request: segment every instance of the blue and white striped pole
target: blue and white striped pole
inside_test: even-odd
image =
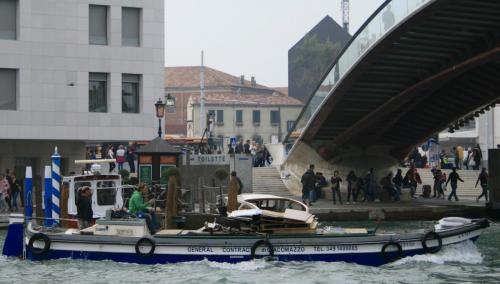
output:
[[[45,171],[44,192],[44,225],[47,226],[51,226],[53,222],[52,221],[52,187],[51,170],[51,166],[45,166]]]
[[[25,216],[26,220],[31,220],[33,211],[32,202],[33,183],[32,182],[32,168],[29,166],[26,167],[25,182],[24,198],[25,206]]]
[[[51,156],[52,162],[52,175],[51,173],[52,181],[52,203],[51,207],[52,211],[53,224],[59,225],[60,211],[60,190],[61,178],[60,171],[61,157],[58,152],[57,146],[56,145],[54,154]]]

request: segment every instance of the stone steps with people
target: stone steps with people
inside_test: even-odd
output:
[[[253,167],[253,193],[258,194],[268,194],[280,196],[282,197],[293,198],[293,196],[288,190],[282,180],[279,171],[274,167]]]
[[[464,181],[464,183],[458,182],[457,194],[459,198],[475,198],[480,195],[482,191],[479,183],[476,189],[475,184],[480,173],[480,170],[457,170],[457,172]],[[422,184],[417,187],[417,194],[421,196],[423,185],[430,185],[432,189],[434,182],[433,175],[430,168],[426,168],[424,169],[418,169],[418,172],[421,178]],[[448,184],[447,189],[445,193],[446,197],[447,197],[451,190],[450,184]],[[448,177],[452,170],[442,170]]]

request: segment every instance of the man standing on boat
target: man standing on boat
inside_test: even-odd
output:
[[[79,194],[77,202],[77,215],[79,227],[80,230],[90,227],[93,218],[93,214],[91,202],[91,197],[92,193],[89,187],[85,186],[79,190]]]
[[[456,201],[460,201],[459,200],[456,193],[458,180],[459,180],[463,183],[464,182],[460,177],[456,171],[456,167],[455,166],[452,170],[452,174],[451,172],[446,183],[447,186],[450,181],[451,181],[451,185],[452,189],[450,194],[448,198],[449,201],[451,201],[451,199],[454,195]]]
[[[314,194],[315,186],[315,179],[314,166],[312,163],[309,167],[309,169],[305,172],[301,178],[301,183],[303,184],[302,193],[302,199],[305,204],[308,199],[310,207],[312,204],[313,199],[311,195]]]
[[[143,183],[135,190],[130,199],[128,209],[130,213],[135,215],[139,218],[144,218],[146,221],[149,230],[152,235],[156,232],[157,224],[156,218],[154,214],[154,210],[150,207],[148,203],[144,202],[143,195],[147,195],[149,190],[147,185]]]

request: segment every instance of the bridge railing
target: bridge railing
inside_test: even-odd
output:
[[[392,31],[395,26],[407,19],[415,12],[426,4],[436,0],[388,0],[383,3],[360,28],[353,36],[349,42],[337,58],[323,80],[309,100],[299,116],[292,131],[290,131],[285,139],[285,144],[292,145],[296,140],[301,138],[303,131],[307,128],[325,100],[328,97],[332,94],[339,81],[347,74],[357,62],[361,61],[365,54],[381,39]]]

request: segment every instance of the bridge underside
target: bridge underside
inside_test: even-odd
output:
[[[353,69],[350,73],[346,75],[328,98],[303,135],[301,141],[316,152],[325,161],[334,161],[351,149],[356,149],[360,154],[370,147],[381,147],[386,154],[397,160],[406,156],[411,149],[448,125],[482,106],[493,104],[500,96],[500,4],[498,0],[441,0],[432,3],[398,26],[370,50]],[[295,156],[294,149],[290,154]]]

